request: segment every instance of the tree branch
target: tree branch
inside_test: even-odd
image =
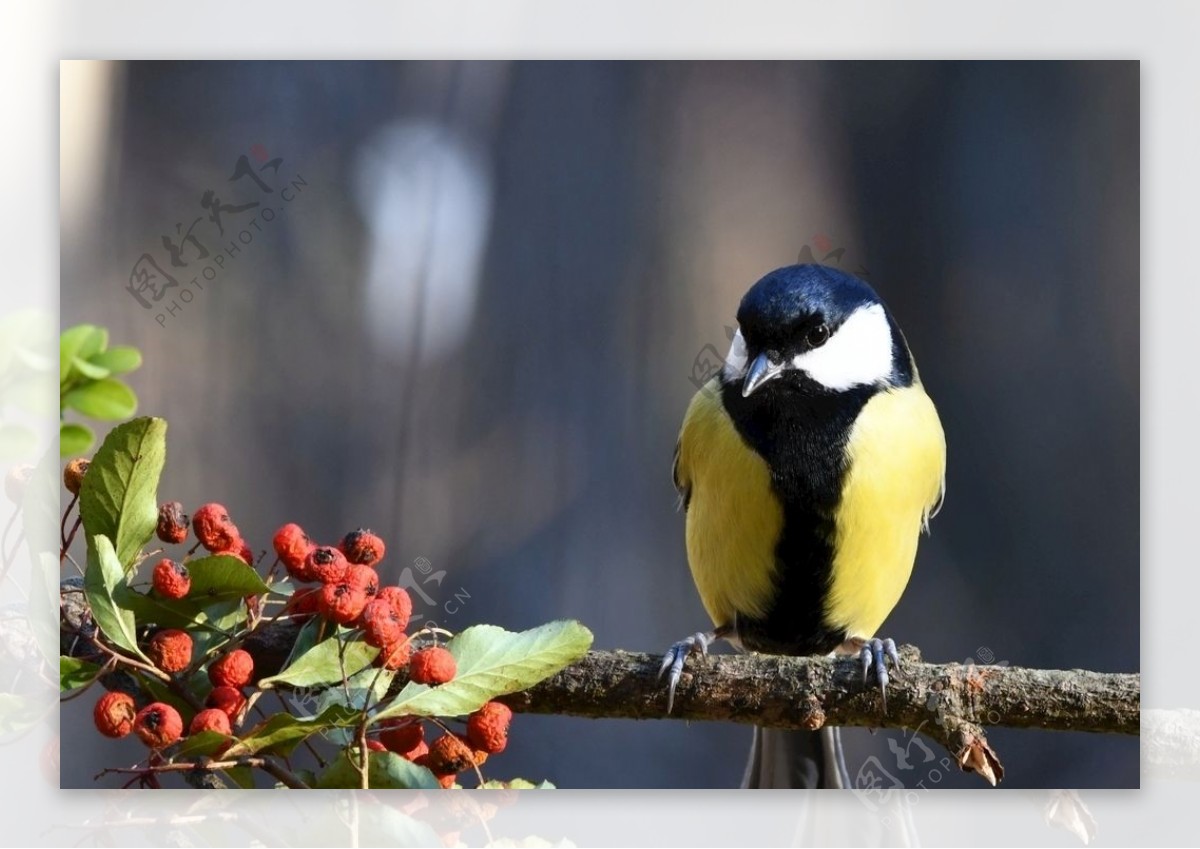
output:
[[[597,718],[661,719],[725,721],[784,729],[817,729],[825,725],[912,729],[944,745],[964,770],[976,772],[995,785],[1004,771],[983,730],[990,726],[1136,735],[1140,732],[1140,675],[923,662],[916,647],[901,648],[903,668],[888,684],[888,713],[884,714],[878,690],[864,686],[857,660],[744,654],[689,658],[676,693],[674,712],[666,716],[666,686],[658,678],[660,655],[621,652],[591,652],[582,660],[528,691],[501,698],[513,711]],[[274,675],[286,660],[300,627],[294,622],[277,622],[250,635],[242,646],[253,655],[259,675]],[[63,588],[63,653],[81,656],[91,649],[89,641],[72,638],[88,623],[82,592],[72,590],[67,581]]]
[[[964,770],[976,772],[995,785],[1004,771],[984,734],[985,725],[1138,735],[1140,718],[1140,675],[1123,674],[921,662],[917,648],[902,647],[903,672],[888,684],[888,711],[884,715],[878,690],[864,686],[858,661],[754,655],[690,657],[676,694],[672,719],[728,721],[784,729],[818,729],[824,725],[905,728],[921,732],[945,746]],[[660,656],[619,652],[591,652],[586,658],[528,691],[502,698],[514,711],[600,718],[660,719],[666,717],[666,690],[657,677]]]

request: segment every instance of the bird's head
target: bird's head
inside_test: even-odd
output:
[[[861,386],[907,385],[912,379],[912,364],[904,339],[884,304],[868,283],[839,270],[814,263],[784,267],[769,273],[752,286],[742,300],[737,313],[739,326],[722,374],[724,384],[740,384],[743,398],[765,391],[803,391],[807,393],[837,393]]]

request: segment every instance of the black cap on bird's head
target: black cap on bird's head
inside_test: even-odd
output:
[[[902,335],[879,296],[865,281],[839,270],[814,263],[779,268],[763,277],[744,295],[737,313],[739,329],[723,373],[725,383],[741,382],[743,396],[750,396],[769,382],[810,391],[838,392],[865,385],[906,385],[912,381],[912,363]]]

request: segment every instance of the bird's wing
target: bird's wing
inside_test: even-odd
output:
[[[946,487],[945,474],[943,470],[940,486],[936,498],[924,514],[923,521],[923,530],[927,535],[929,532],[929,523],[941,510],[945,499]]]
[[[677,440],[675,447],[672,469],[672,477],[674,485],[679,495],[681,507],[686,511],[691,499],[691,488],[690,483],[683,478],[681,474],[680,462],[681,452],[681,440]]]

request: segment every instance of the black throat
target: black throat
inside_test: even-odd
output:
[[[788,655],[827,654],[844,641],[845,632],[824,623],[823,608],[830,587],[834,552],[835,515],[846,470],[845,449],[854,421],[868,400],[881,389],[869,385],[835,393],[782,382],[788,377],[780,377],[744,399],[740,381],[722,385],[723,404],[744,441],[765,460],[769,468],[774,491],[784,510],[784,527],[776,548],[776,590],[769,612],[758,620],[739,615],[735,626],[739,640],[749,650]]]

